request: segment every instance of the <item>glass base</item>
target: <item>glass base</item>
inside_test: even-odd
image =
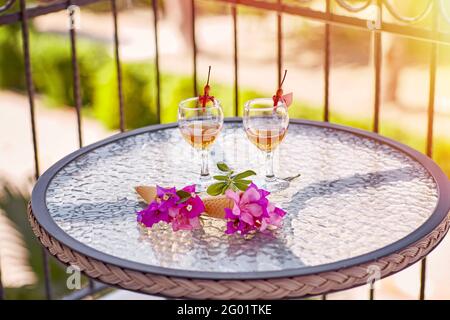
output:
[[[284,190],[288,188],[290,184],[288,181],[274,177],[274,178],[262,180],[260,184],[257,187],[262,188],[272,193],[278,192]]]
[[[200,176],[195,183],[196,191],[196,193],[206,192],[207,188],[214,182],[210,175],[206,175],[208,176]]]

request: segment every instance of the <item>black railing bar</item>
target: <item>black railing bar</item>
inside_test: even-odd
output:
[[[41,251],[41,252],[43,260],[44,282],[45,290],[45,296],[47,300],[51,300],[52,298],[52,292],[50,275],[51,273],[49,262],[49,256],[47,251],[42,246]]]
[[[27,12],[28,19],[60,11],[65,10],[67,6],[67,1],[57,2],[52,4],[46,5],[42,5],[31,7],[26,10]],[[0,16],[0,25],[9,24],[15,23],[21,20],[21,15],[20,11]],[[72,5],[82,6],[87,5],[98,2],[107,1],[105,0],[72,0]]]
[[[326,22],[324,28],[324,111],[323,120],[328,123],[329,119],[329,94],[330,86],[329,88],[330,68],[330,30],[330,25]],[[330,0],[326,0],[326,14],[331,15]]]
[[[237,27],[238,29],[237,22],[237,9],[236,5],[233,4],[231,10],[232,10],[233,30],[233,41],[234,49],[233,53],[234,63],[234,115],[237,116],[239,115],[239,100],[238,77],[238,38]]]
[[[80,88],[80,79],[78,61],[77,50],[77,46],[76,19],[75,15],[80,13],[76,11],[80,8],[72,4],[72,0],[68,0],[67,3],[67,8],[69,15],[70,36],[71,52],[72,75],[73,81],[73,95],[75,106],[76,112],[77,126],[78,142],[80,149],[83,145],[82,133],[81,116],[81,109],[82,105]]]
[[[114,46],[115,60],[117,81],[117,85],[119,104],[119,122],[120,132],[124,132],[126,128],[125,127],[124,103],[123,95],[122,80],[122,76],[120,56],[119,46],[118,21],[118,15],[117,11],[116,0],[111,0],[111,9],[113,17],[114,35]]]
[[[90,296],[94,295],[103,291],[107,289],[112,288],[111,287],[105,284],[96,281],[92,281],[92,287],[88,286],[87,286],[75,291],[72,293],[62,298],[62,300],[80,300]]]
[[[374,31],[373,37],[374,39],[374,44],[373,48],[374,52],[374,70],[375,68],[374,77],[374,96],[373,127],[373,131],[378,133],[380,129],[379,127],[380,119],[380,102],[381,80],[381,75],[382,53],[381,49],[382,45],[381,34],[380,32]]]
[[[425,298],[425,291],[426,275],[426,271],[427,263],[426,258],[424,258],[421,260],[420,277],[420,283],[419,296],[419,300],[424,300]]]
[[[278,77],[277,82],[277,86],[281,83],[282,79],[282,69],[283,65],[282,62],[283,58],[282,37],[282,15],[280,11],[277,11],[277,71]],[[277,0],[278,5],[281,6],[282,4],[282,0]]]
[[[195,0],[191,0],[191,35],[192,47],[193,69],[193,92],[194,96],[198,96],[197,81],[197,54],[196,33],[196,11]]]
[[[158,32],[158,0],[152,0],[152,5],[154,28],[154,34],[155,56],[155,62],[156,84],[156,97],[157,115],[156,113],[157,122],[160,123],[160,78],[159,55]]]
[[[24,63],[25,70],[26,86],[29,103],[30,116],[34,157],[35,179],[37,180],[40,174],[38,155],[38,150],[35,115],[34,92],[34,87],[32,77],[31,64],[29,40],[29,36],[28,13],[26,9],[26,0],[20,0],[20,15],[22,36],[22,40]],[[48,260],[48,256],[43,247],[42,250],[45,289],[45,295],[48,300],[51,299],[50,273]]]
[[[256,0],[216,0],[222,2],[231,3],[269,11],[280,11],[283,13],[289,14],[323,22],[327,22],[333,25],[352,27],[359,29],[368,30],[367,25],[367,20],[349,16],[339,15],[332,13],[328,16],[326,12],[313,10],[313,9],[291,5],[284,4],[279,8],[277,2],[264,2]],[[450,33],[438,32],[434,33],[430,30],[404,25],[386,22],[382,22],[380,31],[394,34],[424,41],[432,41],[449,45],[450,43]]]
[[[376,29],[372,31],[373,35],[373,48],[374,70],[374,94],[373,127],[373,131],[377,133],[379,132],[380,112],[380,102],[381,80],[381,75],[382,53],[382,42],[381,33]],[[379,17],[379,21],[382,21],[382,13],[381,6],[379,6]],[[377,4],[381,5],[381,0],[377,0]],[[373,27],[376,28],[376,21]]]
[[[40,172],[38,156],[38,146],[36,132],[35,110],[34,97],[34,85],[32,79],[31,64],[30,60],[29,39],[29,29],[27,12],[25,9],[26,4],[24,0],[20,0],[20,4],[22,16],[21,24],[22,26],[22,41],[24,60],[25,73],[27,90],[28,100],[29,100],[30,114],[32,137],[34,157],[34,175],[36,180],[40,176]]]
[[[3,2],[5,3],[4,4],[0,6],[0,13],[5,11],[12,7],[15,4],[15,0],[7,0]]]
[[[94,294],[95,287],[95,283],[93,279],[89,277],[86,278],[88,278],[88,282],[89,292],[90,294]]]
[[[433,155],[433,137],[435,102],[436,80],[437,58],[437,43],[431,43],[430,59],[429,74],[429,96],[428,100],[427,121],[427,134],[426,153],[431,159]],[[419,299],[423,300],[425,299],[426,279],[426,272],[427,260],[425,257],[421,262],[420,286]],[[437,6],[434,6],[432,16],[432,28],[433,32],[437,32],[438,24]]]
[[[2,282],[2,277],[1,268],[0,271],[0,301],[5,299],[4,290]],[[0,264],[1,266],[1,262]]]

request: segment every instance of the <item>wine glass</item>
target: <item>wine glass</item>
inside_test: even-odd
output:
[[[224,116],[220,102],[216,99],[208,101],[203,107],[199,101],[199,96],[180,101],[178,111],[178,125],[182,136],[190,145],[200,153],[201,159],[201,169],[200,176],[196,184],[196,191],[199,192],[205,191],[207,187],[211,182],[208,165],[208,157],[209,149],[213,144],[217,138],[222,128]]]
[[[289,121],[288,109],[284,102],[280,99],[275,107],[274,102],[272,98],[258,98],[246,102],[244,108],[244,115],[243,122],[245,131],[249,140],[260,150],[265,153],[265,179],[261,187],[271,192],[280,191],[288,187],[290,182],[275,177],[273,169],[273,152],[283,140],[287,132]]]

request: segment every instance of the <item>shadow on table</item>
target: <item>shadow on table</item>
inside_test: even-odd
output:
[[[383,185],[387,185],[400,182],[410,181],[418,177],[415,171],[415,169],[411,166],[401,168],[374,172],[370,172],[365,174],[357,174],[342,178],[331,180],[323,180],[310,184],[302,189],[298,190],[293,196],[287,208],[288,212],[300,211],[306,207],[306,203],[309,199],[335,194],[340,194],[348,192],[351,190],[360,189],[376,188]]]

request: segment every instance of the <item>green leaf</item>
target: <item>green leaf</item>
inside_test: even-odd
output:
[[[218,169],[223,172],[229,172],[230,170],[230,168],[223,162],[218,162],[217,165]]]
[[[191,195],[190,193],[183,190],[179,190],[175,193],[181,198],[185,198],[188,197],[188,199]]]
[[[248,185],[253,182],[250,180],[233,180],[234,183],[240,183]]]
[[[238,174],[233,177],[233,180],[240,180],[253,175],[257,175],[256,174],[253,170],[249,170],[242,172]]]
[[[244,183],[236,182],[233,183],[236,188],[242,191],[246,191],[248,187],[248,185]]]
[[[224,181],[226,181],[230,178],[227,176],[221,175],[217,175],[212,177],[216,180]]]
[[[177,204],[183,203],[187,201],[190,197],[191,199],[191,195],[190,193],[183,190],[179,190],[175,193],[181,198],[177,201]]]
[[[222,189],[227,186],[227,183],[223,182],[219,182],[211,185],[207,188],[207,192],[209,195],[216,196],[222,193]]]
[[[230,186],[232,186],[231,182],[229,182],[222,188],[221,193],[221,194],[225,194],[226,190],[230,188]]]
[[[191,198],[190,195],[189,197],[183,198],[182,198],[176,202],[178,203],[176,204],[180,204],[185,202]]]

